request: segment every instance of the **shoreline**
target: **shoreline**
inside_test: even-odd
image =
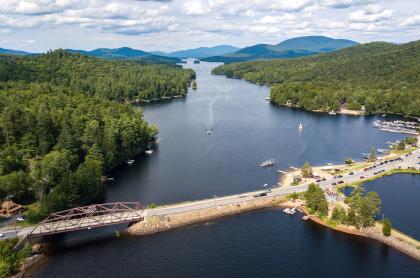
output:
[[[420,116],[416,116],[406,115],[400,113],[392,112],[380,112],[380,111],[372,113],[367,113],[360,111],[356,110],[352,110],[344,109],[340,111],[336,111],[336,115],[331,115],[334,116],[341,115],[362,116],[369,116],[385,114],[386,115],[394,115],[412,119],[418,121],[420,121]],[[315,113],[322,113],[327,114],[330,112],[318,109],[313,110],[298,106],[294,105],[287,104],[281,103],[276,103],[274,102],[270,99],[271,104],[289,108],[297,109]]]
[[[334,226],[328,224],[324,221],[313,215],[309,214],[308,210],[304,207],[302,207],[304,214],[313,222],[335,231],[343,233],[352,235],[359,236],[370,239],[375,240],[395,249],[404,254],[420,262],[420,241],[414,239],[400,231],[393,228],[390,236],[388,237],[383,236],[381,228],[382,228],[382,224],[376,222],[375,226],[362,229],[361,230],[346,226],[341,224]]]

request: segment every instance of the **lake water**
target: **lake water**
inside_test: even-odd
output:
[[[379,195],[382,201],[382,211],[378,218],[388,217],[391,221],[394,227],[415,238],[420,240],[420,225],[418,213],[420,212],[420,204],[419,200],[420,194],[420,175],[408,174],[397,174],[373,181],[365,184],[364,187],[367,191],[376,191]]]
[[[189,64],[185,65],[194,69],[197,74],[198,90],[190,92],[187,98],[166,102],[145,105],[143,109],[146,118],[159,127],[160,142],[152,155],[136,158],[136,163],[132,167],[125,166],[114,173],[115,181],[106,185],[105,201],[140,201],[146,204],[156,203],[161,204],[206,198],[259,189],[263,183],[276,184],[279,178],[277,170],[284,170],[291,166],[299,166],[308,160],[311,164],[342,163],[347,156],[360,160],[362,152],[368,152],[372,146],[379,148],[386,146],[385,142],[404,138],[398,134],[381,132],[371,125],[379,117],[330,116],[326,114],[314,113],[274,106],[265,100],[269,93],[269,88],[210,74],[215,63]],[[346,276],[420,277],[420,265],[408,257],[381,244],[334,232],[301,220],[299,216],[289,217],[277,210],[267,210],[224,218],[210,223],[186,227],[155,235],[140,237],[125,236],[115,239],[114,230],[124,230],[124,225],[57,236],[48,261],[33,273],[33,277],[276,277]],[[278,163],[273,168],[264,169],[257,166],[260,162],[274,157]],[[214,131],[211,135],[205,134],[208,127]],[[304,128],[301,132],[298,127],[301,122]]]

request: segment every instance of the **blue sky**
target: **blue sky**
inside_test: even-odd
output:
[[[347,38],[362,42],[376,41],[405,42],[420,39],[420,0],[238,0],[155,0],[32,0],[0,0],[0,47],[41,52],[51,49],[60,48],[92,49],[100,47],[117,47],[126,46],[146,50],[173,50],[222,44],[230,44],[241,47],[258,43],[277,43],[285,39],[305,35],[324,35],[336,38]]]

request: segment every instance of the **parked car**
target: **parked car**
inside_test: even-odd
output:
[[[21,216],[17,218],[17,221],[22,222],[26,220],[26,217],[22,216]]]
[[[4,234],[2,233],[0,233],[0,238],[4,237]]]
[[[362,176],[361,175],[360,179],[364,179],[366,177]]]
[[[349,175],[354,175],[354,172],[350,172]]]
[[[337,184],[343,184],[345,182],[343,181],[338,181]]]

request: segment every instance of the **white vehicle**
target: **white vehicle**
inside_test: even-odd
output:
[[[26,220],[27,219],[23,216],[21,216],[17,218],[17,221],[22,222]]]
[[[2,233],[0,233],[0,238],[4,237],[4,234]]]

